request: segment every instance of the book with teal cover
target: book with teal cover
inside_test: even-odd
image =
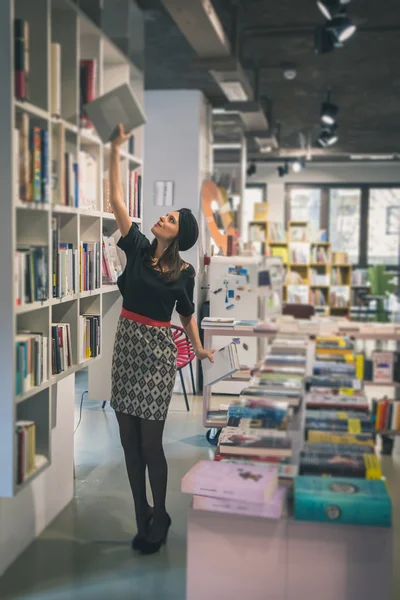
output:
[[[391,527],[392,517],[391,500],[387,490],[386,483],[382,480],[373,480],[329,477],[297,476],[295,480],[294,495],[294,515],[297,520],[373,526],[382,527]]]

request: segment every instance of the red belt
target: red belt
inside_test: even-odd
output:
[[[122,308],[121,314],[123,317],[136,322],[150,326],[161,327],[170,327],[172,323],[154,320],[145,316],[132,312]]]

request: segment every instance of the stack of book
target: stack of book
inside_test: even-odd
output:
[[[93,314],[86,314],[79,317],[79,334],[78,332],[79,340],[79,362],[83,362],[85,360],[99,356],[100,352],[100,316]]]
[[[49,296],[48,275],[48,248],[45,246],[27,246],[25,247],[19,246],[15,255],[15,288],[14,292],[17,306],[34,302],[47,300]]]
[[[19,200],[28,202],[49,203],[49,174],[48,170],[49,158],[49,149],[48,130],[42,130],[38,126],[30,124],[30,119],[26,112],[17,113],[16,126],[14,133],[14,150],[16,158],[16,163],[19,167],[16,172],[16,189],[18,190]]]
[[[79,256],[78,251],[72,243],[64,243],[60,242],[61,237],[60,224],[60,217],[52,219],[52,294],[54,298],[59,298],[77,293],[79,288],[78,282],[79,266]]]
[[[70,323],[52,323],[52,374],[55,375],[67,370],[72,366],[72,352]]]
[[[100,253],[101,247],[100,242],[80,242],[80,292],[98,289],[101,284],[100,259]]]
[[[118,278],[122,272],[122,268],[114,237],[103,236],[102,251],[103,249],[102,258],[102,263],[103,285],[107,285],[116,284]]]
[[[17,396],[27,392],[32,388],[40,385],[44,382],[48,380],[48,338],[41,333],[26,332],[22,332],[16,335],[16,382],[15,393]]]
[[[278,469],[272,465],[258,465],[227,463],[214,461],[200,461],[182,478],[181,492],[194,495],[193,508],[197,510],[245,515],[274,519],[278,519],[285,513],[287,488],[278,484]]]

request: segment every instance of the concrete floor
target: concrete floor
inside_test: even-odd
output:
[[[201,403],[199,398],[191,400],[191,413],[186,412],[182,396],[175,396],[172,401],[165,432],[165,448],[169,464],[168,509],[173,519],[167,546],[158,554],[150,557],[141,557],[130,550],[130,541],[135,531],[132,502],[114,415],[108,405],[104,412],[98,403],[84,402],[82,420],[76,434],[76,498],[70,505],[9,569],[0,581],[0,600],[25,598],[31,600],[145,600],[185,600],[186,525],[186,510],[192,498],[180,493],[180,481],[185,472],[199,459],[210,457],[211,448],[206,441],[201,423]],[[400,531],[400,458],[384,459],[384,471],[388,478],[394,506],[395,532]],[[76,416],[78,420],[81,393],[86,389],[86,374],[77,376]],[[400,600],[400,570],[395,568],[392,600]],[[400,535],[395,537],[395,566],[400,553]],[[210,589],[210,599],[215,600]]]

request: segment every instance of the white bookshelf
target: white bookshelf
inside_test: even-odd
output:
[[[107,169],[109,151],[92,131],[79,129],[79,59],[96,59],[96,93],[100,94],[124,83],[129,84],[139,103],[143,107],[143,75],[78,7],[72,0],[3,0],[0,9],[0,26],[3,54],[0,69],[0,131],[2,142],[0,147],[2,192],[0,231],[2,248],[1,259],[2,285],[0,289],[0,345],[2,357],[0,372],[2,388],[2,417],[0,421],[0,497],[12,497],[44,472],[52,461],[51,424],[52,396],[59,381],[80,369],[89,367],[90,398],[107,399],[99,392],[110,387],[110,356],[121,302],[118,287],[101,284],[98,289],[78,292],[60,298],[52,298],[52,219],[57,216],[60,222],[61,242],[74,244],[77,249],[81,241],[101,243],[103,234],[118,235],[114,216],[103,211],[103,177]],[[80,150],[88,150],[95,156],[97,168],[96,189],[97,206],[93,210],[55,204],[51,188],[52,131],[64,126],[65,150],[77,158]],[[48,167],[50,195],[49,204],[21,201],[17,189],[15,171],[17,164],[14,135],[16,117],[19,112],[28,113],[31,124],[36,124],[49,132],[49,148]],[[48,300],[17,306],[14,287],[14,256],[17,245],[45,245],[48,249]],[[16,366],[15,337],[19,331],[42,332],[48,339],[49,380],[17,396],[15,370]],[[14,18],[21,18],[29,22],[30,69],[29,80],[29,102],[14,99]],[[16,484],[17,454],[15,423],[21,419],[33,420],[36,424],[36,470],[20,485]],[[51,375],[51,326],[53,322],[70,324],[72,348],[72,367],[56,375]],[[95,358],[79,360],[78,336],[80,314],[99,314],[101,319],[101,354]],[[61,44],[61,115],[56,117],[50,113],[50,42]],[[134,153],[130,154],[128,144],[121,151],[121,166],[124,189],[128,189],[129,170],[136,170],[143,175],[143,127],[134,132]],[[73,396],[66,401],[75,402]]]

